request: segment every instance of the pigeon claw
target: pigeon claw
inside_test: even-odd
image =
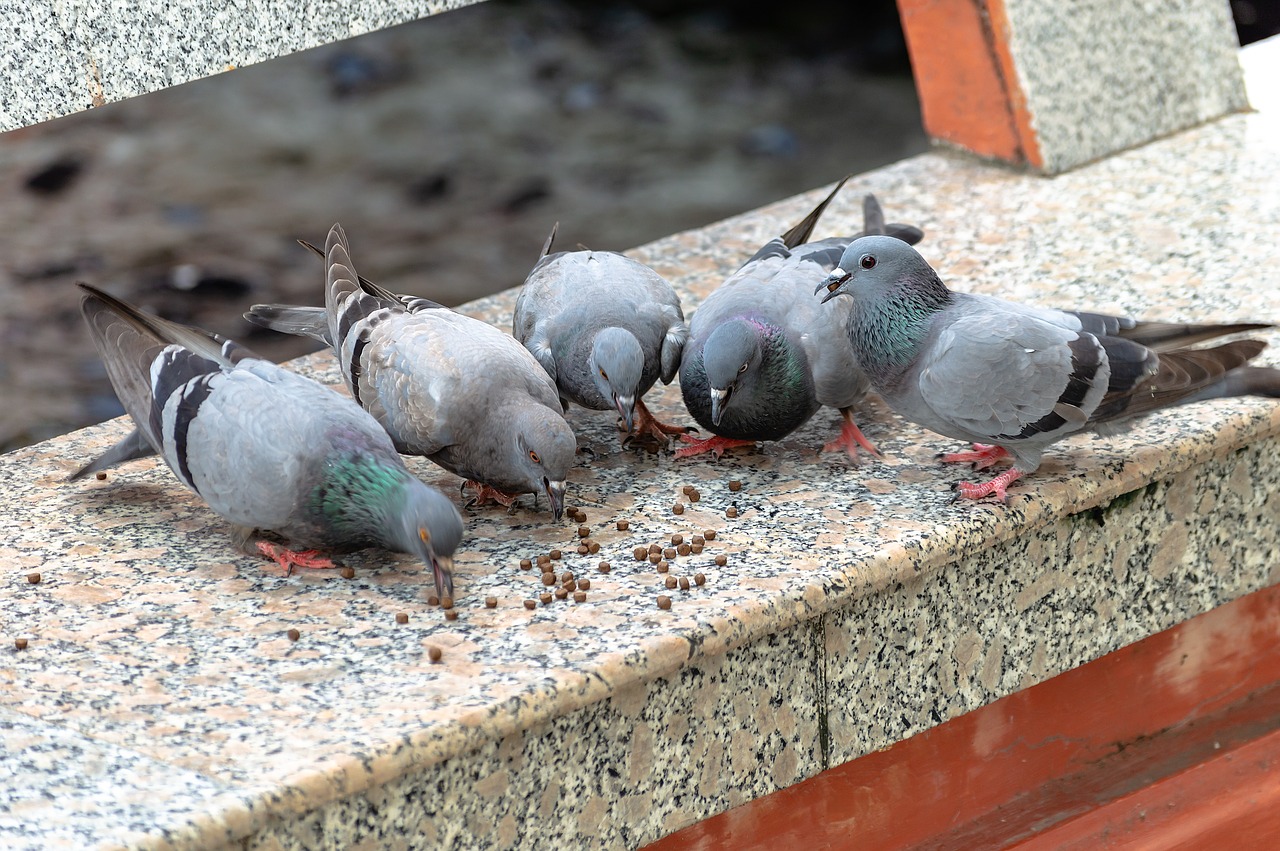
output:
[[[1006,489],[1010,484],[1021,476],[1021,472],[1014,467],[1010,467],[988,482],[977,484],[966,482],[957,483],[954,487],[959,498],[973,500],[981,499],[993,495],[1002,503],[1007,503],[1007,494]]]
[[[472,480],[466,480],[461,487],[465,490],[473,490],[474,494],[465,507],[478,507],[486,505],[492,502],[510,508],[516,501],[517,495],[504,492],[486,484]]]
[[[839,449],[844,449],[850,458],[856,462],[858,458],[858,446],[862,447],[874,457],[883,457],[879,451],[860,430],[849,413],[842,411],[843,423],[841,431],[838,437],[824,444],[823,451],[833,451]]]
[[[726,438],[719,435],[704,439],[693,437],[687,434],[677,435],[681,441],[691,445],[676,449],[675,458],[691,457],[711,451],[718,460],[726,449],[742,447],[755,447],[757,441]]]
[[[972,444],[973,451],[968,451],[952,453],[939,453],[936,457],[944,463],[973,463],[973,470],[982,470],[990,467],[1000,460],[1009,456],[1009,452],[1004,448],[999,446],[977,443]]]
[[[640,398],[635,403],[636,420],[634,430],[625,435],[622,440],[622,445],[626,448],[633,440],[646,449],[651,447],[655,450],[668,447],[671,436],[685,435],[696,430],[689,427],[666,424],[656,418]]]
[[[255,548],[264,556],[274,561],[283,569],[286,576],[291,575],[294,567],[298,567],[310,569],[332,569],[338,566],[332,559],[320,555],[320,551],[315,549],[298,551],[291,550],[284,546],[267,541],[258,541]]]

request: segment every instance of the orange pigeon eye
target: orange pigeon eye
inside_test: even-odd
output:
[[[540,464],[540,458],[537,452],[530,450],[528,454],[530,459],[536,464]]]
[[[431,535],[428,529],[424,528],[420,528],[418,534],[421,540],[425,543],[430,543]]]
[[[606,370],[601,369],[600,368],[599,373],[603,379],[608,380],[608,377],[605,371]]]

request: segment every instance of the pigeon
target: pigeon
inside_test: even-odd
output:
[[[556,521],[562,517],[567,475],[575,456],[576,440],[563,415],[556,387],[537,360],[521,344],[488,323],[463,315],[427,299],[397,295],[355,274],[345,233],[337,223],[330,230],[326,245],[326,307],[254,305],[244,318],[260,326],[317,339],[333,347],[345,381],[355,400],[385,428],[400,453],[423,456],[464,479],[463,487],[475,491],[470,505],[482,505],[491,500],[509,507],[521,493],[546,494]]]
[[[847,336],[876,391],[903,417],[940,434],[973,443],[973,451],[942,455],[944,462],[970,462],[981,470],[1008,456],[1013,465],[986,483],[960,482],[956,487],[960,498],[979,499],[992,495],[1004,503],[1010,483],[1038,468],[1045,447],[1073,433],[1091,429],[1107,434],[1121,430],[1131,417],[1187,402],[1242,395],[1280,396],[1280,369],[1245,366],[1267,345],[1256,339],[1235,340],[1202,350],[1188,345],[1235,333],[1272,327],[1266,324],[1185,325],[1031,307],[993,297],[952,292],[917,251],[903,241],[885,236],[870,236],[851,242],[828,277],[815,288],[815,294],[827,290],[822,302],[847,294],[854,308],[847,319]]]
[[[461,516],[448,497],[412,476],[379,423],[354,403],[313,380],[287,370],[222,337],[156,317],[84,283],[81,310],[119,398],[135,424],[136,429],[103,456],[72,474],[71,479],[157,451],[180,481],[236,527],[235,540],[239,548],[271,557],[288,573],[295,567],[334,567],[319,549],[344,550],[374,545],[412,554],[431,566],[438,595],[453,596],[452,557],[464,533]],[[295,550],[254,534],[265,530],[304,550]]]
[[[554,380],[565,411],[570,401],[589,410],[617,410],[625,430],[624,445],[633,435],[665,447],[669,435],[685,433],[687,429],[662,423],[651,414],[641,398],[659,378],[668,385],[675,377],[688,331],[678,297],[670,284],[644,264],[616,252],[584,250],[549,253],[556,232],[554,227],[540,258],[525,281],[515,304],[513,332]]]
[[[847,310],[835,313],[814,304],[811,287],[834,267],[845,247],[859,235],[806,242],[822,213],[848,178],[844,178],[820,204],[792,229],[767,243],[703,302],[692,318],[680,370],[680,384],[685,405],[696,421],[715,435],[709,438],[681,437],[688,445],[676,451],[677,458],[712,452],[718,457],[728,448],[754,445],[756,441],[781,439],[809,420],[823,405],[838,408],[844,421],[840,435],[823,449],[843,448],[855,458],[857,445],[878,454],[853,421],[852,408],[870,386],[842,332]],[[864,199],[865,232],[889,233],[914,242],[924,234],[909,225],[885,224],[879,203],[870,194]]]

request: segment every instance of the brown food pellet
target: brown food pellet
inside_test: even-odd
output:
[[[665,584],[666,588],[670,589],[674,589],[677,585],[677,581],[675,577],[668,575],[665,580]]]
[[[677,515],[683,514],[684,510],[684,506],[680,503],[675,503],[672,508],[672,512]]]
[[[742,488],[742,482],[738,480],[731,480],[728,484],[728,489],[733,492],[739,492]]]
[[[38,584],[41,580],[41,574],[38,572],[35,572],[27,574],[27,581],[31,584]]]
[[[485,604],[486,608],[496,608],[498,603],[496,597],[490,596],[485,598]]]
[[[716,539],[716,531],[713,529],[708,529],[703,532],[705,541],[712,541]]]
[[[662,561],[662,556],[660,552],[658,553],[651,553],[649,556],[649,561],[654,564],[656,564]]]
[[[552,560],[560,560],[562,557],[562,551],[558,549],[554,549],[550,551],[549,555]]]
[[[571,581],[575,578],[574,574],[570,571],[565,571],[560,577],[560,581],[566,583]]]
[[[537,564],[541,566],[547,566],[550,562],[550,556],[546,555],[541,555],[537,557]]]
[[[674,559],[677,554],[677,550],[671,547],[667,547],[663,552],[664,559]]]
[[[671,541],[672,545],[680,545],[684,540],[683,534],[676,533],[671,536]]]
[[[408,614],[404,612],[396,613],[395,618],[396,623],[401,624],[406,624],[409,619]]]
[[[458,611],[455,609],[448,609],[444,612],[446,620],[451,621],[455,621],[458,619],[459,615]]]
[[[287,632],[287,636],[289,640],[295,642],[300,639],[300,632],[295,628],[290,628]]]
[[[347,579],[353,579],[355,576],[355,570],[348,566],[342,568],[340,572],[342,578]]]
[[[104,471],[98,471],[95,476],[98,481],[104,481],[107,477],[107,473]]]
[[[704,547],[702,544],[696,544],[691,547],[691,552],[694,554],[699,554],[703,551]]]
[[[730,506],[726,511],[726,516],[729,518],[736,518],[738,515],[738,511],[736,507]]]
[[[664,560],[659,560],[656,564],[656,568],[659,573],[666,573],[669,568],[669,564]]]
[[[601,561],[598,566],[599,572],[604,573],[609,573],[611,569],[611,564],[607,561]]]
[[[553,598],[551,593],[547,592],[543,592],[540,596],[540,600],[543,605],[547,605],[551,603]]]
[[[525,558],[520,560],[520,566],[519,564],[521,570],[530,570],[532,566],[532,562],[529,558]]]
[[[537,602],[532,599],[524,599],[524,607],[529,610],[532,610],[536,608]]]
[[[430,594],[427,598],[427,602],[429,606],[434,606],[439,605],[439,597],[434,594]]]
[[[691,544],[696,545],[700,545],[705,543],[705,538],[700,535],[694,535],[691,540]]]
[[[582,544],[577,547],[577,552],[582,555],[589,554],[590,550],[587,544]]]
[[[725,566],[727,563],[727,557],[723,554],[716,555],[714,560],[717,566]]]
[[[554,573],[549,571],[542,573],[541,580],[544,585],[549,586],[556,584],[556,577]]]
[[[694,490],[693,486],[689,485],[684,485],[682,488],[682,492],[686,495],[690,494]]]
[[[697,586],[701,586],[705,585],[706,580],[705,575],[700,572],[694,575],[694,582]]]
[[[570,580],[563,583],[562,586],[566,591],[571,592],[575,591],[578,586],[577,582],[574,580]]]
[[[555,590],[554,595],[556,599],[563,600],[567,598],[569,592],[567,591],[565,587],[561,586]]]
[[[588,526],[584,525],[580,525],[577,531],[579,538],[587,538],[590,534],[590,530]]]
[[[687,591],[690,587],[690,583],[688,577],[681,577],[679,580],[679,586],[681,590]]]
[[[620,520],[616,522],[616,527],[618,531],[627,531],[629,528],[629,521],[625,520]]]
[[[445,610],[449,610],[453,608],[453,600],[450,596],[446,596],[441,599],[440,604]]]
[[[23,650],[27,648],[28,644],[28,640],[25,638],[16,638],[15,641],[15,648],[18,650]],[[105,475],[100,473],[99,475],[103,476],[105,479]]]
[[[442,650],[438,647],[433,645],[428,647],[428,657],[431,662],[436,663],[440,661],[442,657]]]
[[[648,552],[652,554],[655,553],[661,553],[663,548],[659,545],[655,543],[648,546]]]
[[[587,578],[579,579],[577,584],[579,589],[585,591],[590,589],[591,585],[591,581]]]
[[[661,595],[657,597],[657,604],[660,609],[667,610],[671,609],[671,598],[665,595]]]
[[[687,544],[680,544],[677,548],[677,553],[682,556],[686,556],[690,554],[692,550],[691,546]]]
[[[691,502],[695,503],[700,501],[700,493],[695,490],[687,496]]]
[[[574,593],[574,599],[576,603],[581,603],[585,602],[587,598],[587,594],[583,591],[580,590]]]
[[[633,552],[634,558],[638,561],[642,561],[646,559],[648,555],[648,550],[644,547],[636,547]]]
[[[599,543],[592,541],[588,546],[589,554],[598,554],[601,548]]]

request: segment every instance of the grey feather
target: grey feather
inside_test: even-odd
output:
[[[941,434],[998,448],[1014,458],[1014,469],[988,483],[999,496],[1017,475],[1036,470],[1046,445],[1086,428],[1112,430],[1135,415],[1199,399],[1241,394],[1280,395],[1280,370],[1239,369],[1266,347],[1260,340],[1237,340],[1206,349],[1185,349],[1184,344],[1268,326],[1253,322],[1213,326],[1145,322],[1084,312],[1075,313],[1023,305],[992,297],[951,292],[916,251],[899,240],[878,235],[850,243],[836,269],[814,291],[827,290],[823,302],[840,295],[851,295],[847,335],[876,390],[900,415]],[[987,486],[962,485],[962,495],[973,495]]]
[[[506,495],[546,493],[557,520],[562,512],[565,483],[577,449],[573,434],[563,417],[556,388],[537,361],[519,343],[487,323],[463,315],[427,299],[395,294],[356,274],[343,228],[334,224],[326,242],[326,303],[323,309],[338,365],[353,396],[388,432],[400,452],[424,456],[468,480]],[[286,331],[292,326],[277,325],[273,317],[313,309],[255,305],[246,316],[262,325]]]
[[[833,311],[819,307],[812,297],[812,286],[833,269],[844,248],[861,234],[808,242],[818,219],[844,183],[843,179],[799,224],[763,245],[745,264],[706,299],[693,316],[680,372],[682,395],[689,411],[704,428],[730,441],[779,440],[800,426],[822,406],[837,407],[846,418],[846,431],[840,440],[852,451],[851,438],[866,446],[851,417],[851,410],[870,386],[843,332],[850,306],[842,305]],[[883,212],[872,195],[863,204],[867,230],[885,230]],[[897,225],[906,235],[920,238],[920,230]],[[704,449],[696,445],[680,454],[695,454]]]
[[[118,396],[138,428],[87,470],[145,455],[142,443],[159,454],[181,482],[237,527],[270,531],[299,546],[341,549],[372,545],[413,553],[432,566],[440,592],[451,591],[450,561],[463,533],[460,516],[447,497],[412,477],[379,424],[353,403],[312,380],[283,369],[220,337],[155,317],[85,284],[82,311]]]

